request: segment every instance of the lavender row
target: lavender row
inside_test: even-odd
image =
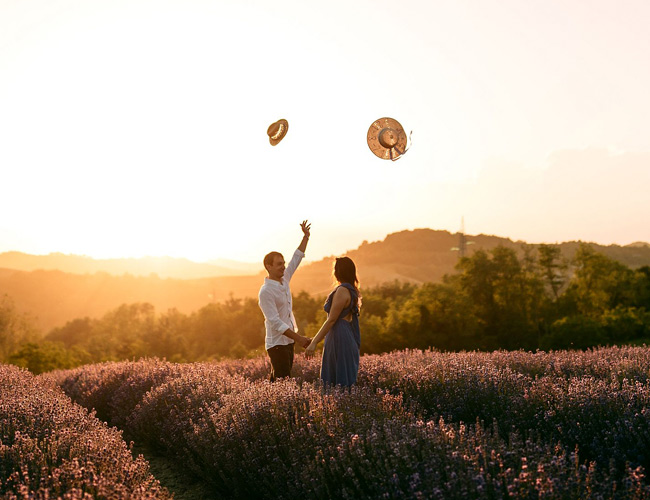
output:
[[[530,440],[524,442],[513,433],[504,441],[495,429],[485,432],[480,424],[469,426],[421,420],[408,410],[401,397],[358,387],[349,392],[339,391],[324,393],[317,384],[291,381],[273,384],[236,374],[231,364],[185,364],[181,376],[173,376],[145,394],[128,419],[127,426],[137,440],[170,455],[212,484],[216,494],[226,497],[292,498],[310,492],[317,498],[509,498],[581,498],[589,492],[601,494],[606,498],[641,498],[650,492],[644,485],[641,471],[628,468],[623,476],[580,464],[579,456],[563,448]],[[141,362],[138,366],[143,376],[157,364]]]
[[[551,442],[558,442],[570,450],[577,446],[583,459],[597,462],[600,467],[613,466],[621,472],[628,462],[649,469],[650,462],[650,349],[643,347],[613,347],[584,352],[566,351],[547,353],[504,352],[482,353],[475,352],[446,354],[428,351],[395,352],[387,355],[364,357],[359,379],[359,384],[401,395],[406,400],[416,404],[421,414],[430,419],[444,418],[452,422],[495,422],[503,436],[515,430],[525,438],[540,436]]]
[[[481,424],[467,425],[420,419],[407,409],[401,397],[357,387],[349,391],[337,390],[324,392],[318,384],[287,381],[271,384],[265,381],[251,381],[239,376],[218,380],[210,378],[209,372],[200,370],[170,381],[149,392],[128,421],[138,437],[174,456],[197,475],[209,481],[218,495],[236,498],[294,498],[309,495],[316,498],[581,498],[591,494],[611,498],[643,498],[650,493],[640,468],[627,467],[622,475],[583,461],[564,447],[530,438],[524,442],[515,431],[504,440],[496,428],[485,430]]]
[[[351,392],[324,392],[317,383],[318,363],[299,358],[295,370],[297,380],[272,385],[263,380],[268,372],[265,358],[209,364],[177,365],[154,360],[88,366],[53,376],[82,404],[100,406],[108,421],[119,423],[134,439],[171,455],[203,477],[222,495],[288,498],[313,490],[318,497],[365,498],[506,498],[576,498],[601,495],[606,498],[641,498],[650,494],[643,476],[643,465],[647,465],[648,434],[648,350],[644,348],[611,348],[583,353],[455,353],[409,351],[362,358],[359,386]]]
[[[110,428],[82,407],[74,403],[58,388],[46,385],[27,371],[12,366],[0,365],[0,498],[4,499],[97,499],[120,498],[145,499],[168,499],[171,495],[150,475],[148,463],[140,456],[135,460],[118,430]]]
[[[477,351],[467,352],[444,353],[434,350],[411,350],[395,351],[388,354],[364,356],[360,376],[365,374],[370,378],[377,377],[389,385],[400,379],[403,374],[411,371],[415,368],[432,368],[438,371],[444,371],[447,364],[480,366],[499,368],[508,368],[515,372],[532,377],[550,376],[567,379],[586,376],[607,380],[629,380],[644,382],[650,380],[650,349],[646,347],[622,346],[613,346],[590,349],[585,351],[503,351],[481,352]]]

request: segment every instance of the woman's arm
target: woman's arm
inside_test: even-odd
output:
[[[350,303],[351,299],[351,295],[348,289],[344,287],[339,287],[335,292],[332,300],[332,304],[326,320],[323,324],[314,338],[306,349],[305,354],[309,357],[313,355],[316,347],[321,340],[327,335],[339,317],[341,313]]]

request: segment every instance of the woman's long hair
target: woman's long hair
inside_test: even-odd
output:
[[[340,283],[347,283],[353,286],[357,292],[359,309],[361,306],[361,296],[359,292],[359,281],[356,272],[356,267],[353,260],[346,256],[344,257],[340,257],[335,259],[334,267],[334,271],[333,271],[335,279]]]

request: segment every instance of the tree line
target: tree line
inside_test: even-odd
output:
[[[563,258],[558,246],[525,247],[521,258],[514,249],[500,246],[488,251],[480,250],[459,260],[455,274],[446,275],[441,283],[412,284],[397,281],[361,290],[363,303],[361,311],[362,353],[378,353],[407,348],[434,348],[443,351],[513,349],[537,350],[583,349],[599,345],[642,343],[650,341],[650,266],[632,269],[582,244],[571,260]],[[148,303],[125,304],[97,319],[78,318],[40,337],[30,325],[28,318],[17,314],[9,298],[5,296],[0,302],[0,360],[27,367],[36,372],[110,360],[135,359],[154,356],[177,362],[255,356],[264,351],[263,318],[255,298],[235,299],[209,304],[188,315],[173,309],[159,313]],[[304,335],[313,336],[327,316],[322,308],[325,299],[302,292],[294,295],[294,315]]]

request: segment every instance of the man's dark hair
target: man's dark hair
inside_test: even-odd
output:
[[[271,266],[277,256],[282,257],[283,257],[282,254],[276,251],[272,251],[265,256],[263,261],[265,269],[268,269],[268,266]]]

